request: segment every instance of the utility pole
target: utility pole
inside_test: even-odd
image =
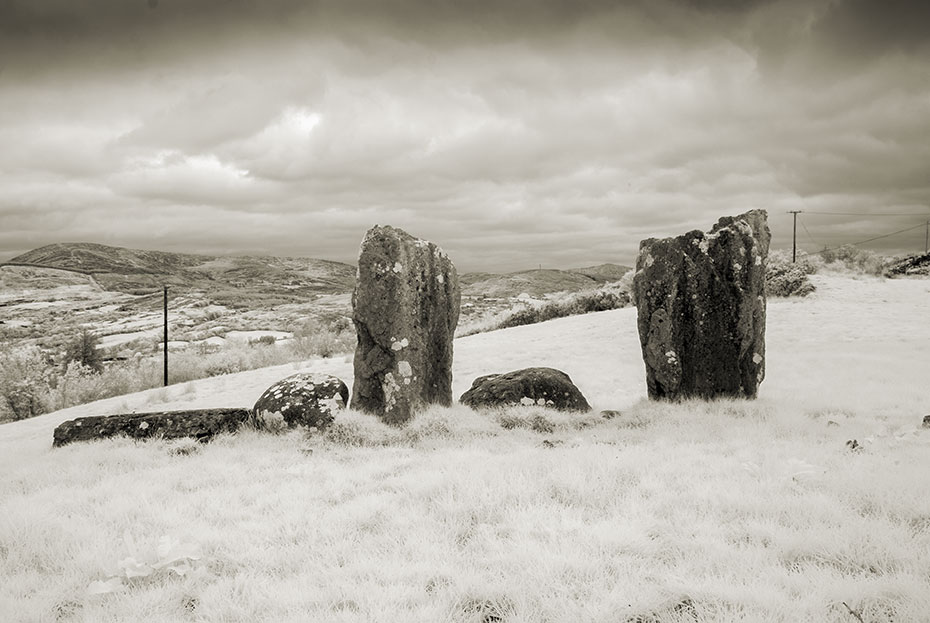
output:
[[[798,213],[803,212],[799,210],[787,212],[793,214],[793,242],[792,259],[792,263],[796,263],[796,245],[797,223],[797,217]]]
[[[164,286],[163,306],[164,316],[164,333],[163,346],[164,344],[163,358],[164,386],[168,387],[168,287]]]

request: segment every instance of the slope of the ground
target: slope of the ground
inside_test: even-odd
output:
[[[924,313],[930,308],[930,280],[890,280],[814,275],[817,292],[803,299],[771,299],[768,306],[766,378],[760,389],[760,398],[790,404],[803,404],[807,410],[821,409],[838,412],[867,408],[897,416],[919,417],[921,407],[930,414],[930,400],[926,393],[926,379],[930,377],[930,357],[925,349],[930,342],[930,326]],[[453,394],[457,399],[477,376],[532,366],[551,366],[567,372],[596,409],[624,409],[645,396],[645,376],[636,327],[636,308],[582,315],[460,338],[454,343]],[[0,457],[11,459],[9,464],[0,459],[0,469],[48,449],[53,428],[66,419],[122,412],[238,406],[250,407],[267,386],[290,374],[307,371],[334,374],[352,387],[352,356],[340,356],[222,376],[116,397],[0,426]],[[914,413],[896,412],[897,405],[916,405]]]
[[[927,621],[930,595],[930,432],[919,427],[928,409],[930,281],[814,277],[819,290],[805,299],[769,301],[766,378],[757,401],[651,403],[642,399],[645,388],[633,308],[573,317],[456,340],[455,395],[477,375],[529,365],[552,365],[569,373],[596,408],[622,409],[621,417],[559,416],[534,407],[494,416],[459,407],[431,410],[399,432],[368,416],[343,412],[326,438],[242,432],[207,445],[116,440],[51,449],[51,429],[65,417],[120,411],[250,404],[268,384],[300,368],[332,372],[351,382],[351,358],[339,358],[219,378],[123,397],[0,427],[0,620],[21,621],[409,621],[754,622]]]
[[[557,292],[572,292],[595,288],[605,283],[618,280],[629,271],[629,267],[612,264],[604,264],[599,266],[577,269],[560,270],[554,269],[537,269],[504,274],[478,273],[467,273],[461,276],[463,295],[468,298],[484,297],[501,298],[515,298],[524,293],[534,298]]]

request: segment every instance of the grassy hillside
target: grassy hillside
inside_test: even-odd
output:
[[[930,432],[921,428],[930,365],[924,347],[930,336],[923,312],[930,304],[930,281],[813,276],[818,289],[804,299],[774,299],[769,305],[766,378],[757,401],[654,403],[647,401],[633,308],[560,319],[456,340],[453,391],[458,397],[476,376],[532,365],[551,365],[569,373],[597,410],[586,416],[566,416],[533,408],[478,414],[462,407],[432,409],[401,430],[385,427],[369,416],[345,411],[325,436],[241,434],[204,446],[182,442],[138,444],[120,440],[50,449],[51,431],[64,418],[126,410],[248,405],[272,382],[298,369],[290,366],[223,377],[104,401],[0,427],[0,612],[13,621],[457,621],[856,622],[924,621],[930,609]],[[309,361],[299,369],[335,373],[351,384],[351,359]],[[619,409],[622,415],[604,420],[597,409]]]
[[[613,264],[604,264],[599,266],[577,269],[562,270],[548,269],[531,270],[504,274],[476,273],[468,273],[461,276],[463,294],[468,297],[514,298],[524,294],[534,297],[538,297],[557,292],[576,292],[582,290],[595,288],[606,283],[619,280],[631,268]]]
[[[222,257],[137,250],[87,243],[62,243],[41,247],[14,258],[5,264],[53,268],[89,274],[106,290],[132,294],[161,289],[165,285],[182,288],[186,291],[203,291],[216,298],[231,296],[231,289],[244,290],[246,295],[269,295],[280,299],[283,292],[293,298],[323,293],[339,293],[351,291],[354,285],[355,269],[349,265],[317,259],[246,256]]]

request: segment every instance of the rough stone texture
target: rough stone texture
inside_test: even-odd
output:
[[[473,408],[519,405],[531,406],[535,405],[568,411],[588,411],[592,408],[567,374],[556,369],[544,367],[537,367],[517,370],[503,374],[495,374],[479,377],[473,382],[472,387],[461,396],[460,402]]]
[[[710,233],[695,231],[674,238],[645,240],[641,243],[634,281],[634,293],[638,314],[638,328],[646,370],[649,397],[655,399],[738,397],[754,398],[764,377],[765,347],[764,341],[766,305],[764,283],[770,237],[765,210],[754,210],[739,216],[721,218]]]
[[[449,406],[452,402],[452,342],[460,311],[460,292],[456,270],[448,256],[437,245],[413,237],[400,229],[376,226],[367,232],[360,251],[357,282],[353,297],[353,317],[358,339],[354,360],[353,408],[380,415],[387,423],[400,424],[425,405],[434,403]]]
[[[324,374],[298,373],[281,380],[269,387],[257,400],[252,410],[254,424],[256,428],[268,430],[281,430],[286,427],[306,426],[323,429],[332,422],[335,412],[345,408],[348,403],[349,395],[347,386],[337,377]]]
[[[57,447],[73,442],[101,439],[122,435],[137,439],[145,439],[155,437],[167,439],[190,437],[203,442],[210,441],[216,434],[236,432],[249,418],[250,410],[243,408],[231,408],[113,415],[85,417],[67,421],[58,426],[54,431],[53,445]]]
[[[922,421],[922,427],[930,429],[930,415],[925,415]]]

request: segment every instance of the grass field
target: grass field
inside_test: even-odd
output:
[[[351,382],[351,359],[340,358],[233,375],[103,401],[0,426],[0,621],[579,621],[589,622],[760,621],[930,621],[930,432],[919,427],[929,409],[930,281],[815,276],[817,291],[805,299],[769,301],[767,376],[757,401],[667,404],[647,402],[633,308],[590,314],[457,339],[454,395],[459,396],[477,375],[531,365],[550,365],[568,372],[596,408],[589,416],[568,416],[535,409],[479,414],[462,407],[430,410],[403,429],[386,428],[368,416],[345,412],[325,436],[241,434],[202,447],[188,442],[135,443],[121,439],[51,450],[51,430],[65,418],[127,410],[249,405],[268,384],[298,369],[333,372]],[[623,415],[604,420],[598,409],[619,409]]]

